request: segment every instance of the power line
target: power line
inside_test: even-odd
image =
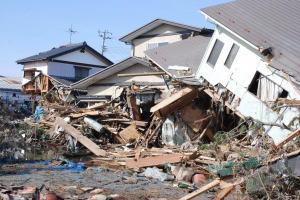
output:
[[[75,31],[72,27],[72,24],[71,26],[67,31],[69,34],[69,42],[71,45],[72,41],[72,35],[78,32],[79,31]]]
[[[98,36],[103,39],[102,40],[101,54],[104,55],[104,52],[108,51],[107,50],[107,46],[105,46],[106,39],[107,40],[111,39],[113,38],[109,36],[112,36],[112,33],[108,31],[107,30],[103,31],[98,30]]]

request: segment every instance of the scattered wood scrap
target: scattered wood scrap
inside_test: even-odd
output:
[[[137,160],[135,159],[130,159],[126,161],[126,166],[129,168],[137,168],[155,166],[160,166],[169,163],[178,163],[182,161],[184,157],[184,154],[181,154],[175,153],[173,154],[167,154],[159,156],[149,157],[145,158],[141,158]]]
[[[232,185],[230,186],[229,186],[221,190],[218,194],[214,200],[223,200],[234,188],[234,186]]]
[[[218,180],[215,180],[208,184],[189,194],[179,199],[180,200],[188,200],[193,198],[203,193],[216,186],[220,184],[220,180],[216,179]]]
[[[298,129],[292,133],[280,142],[274,146],[276,147],[274,148],[279,148],[283,146],[285,144],[292,140],[300,135],[300,129]]]
[[[55,125],[56,125],[63,128],[64,131],[73,137],[78,141],[92,152],[97,156],[104,156],[106,155],[106,151],[103,150],[97,145],[88,138],[87,137],[82,135],[80,131],[79,131],[69,124],[59,117],[57,117],[56,120]]]
[[[125,143],[123,144],[131,143],[137,141],[141,136],[141,135],[137,130],[137,129],[136,125],[133,124],[124,129],[120,132],[119,131],[119,136],[122,138]]]

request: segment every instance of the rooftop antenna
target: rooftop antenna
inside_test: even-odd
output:
[[[101,39],[102,37],[102,42],[101,53],[103,56],[104,52],[108,51],[107,50],[107,46],[105,46],[105,44],[106,40],[111,39],[113,38],[109,36],[112,36],[112,33],[107,30],[103,31],[98,30],[98,35]]]
[[[79,31],[75,31],[72,27],[72,24],[71,26],[67,31],[69,34],[69,42],[71,45],[72,41],[72,35],[78,32]]]

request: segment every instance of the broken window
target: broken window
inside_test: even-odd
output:
[[[255,95],[261,100],[267,103],[274,103],[277,99],[278,98],[285,98],[288,96],[288,92],[278,85],[269,79],[265,76],[258,72],[257,71],[248,89],[249,91]]]
[[[226,59],[225,63],[224,65],[228,68],[230,69],[232,65],[239,50],[239,46],[235,44],[233,44],[227,58]]]
[[[89,76],[89,70],[90,70],[89,68],[79,67],[75,66],[75,78],[76,80],[80,80],[84,78]]]
[[[217,39],[218,40],[216,40],[211,52],[207,61],[207,63],[211,65],[213,67],[214,67],[220,55],[224,45],[224,43]]]

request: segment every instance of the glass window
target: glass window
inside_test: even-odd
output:
[[[224,45],[224,43],[217,39],[214,45],[207,61],[207,63],[211,65],[213,67],[214,67],[219,57]]]
[[[164,46],[168,45],[168,42],[161,42],[163,43],[159,43],[158,46]]]
[[[76,67],[75,68],[75,78],[76,80],[80,80],[88,76],[89,76],[89,70],[88,68]]]
[[[232,65],[237,54],[239,50],[239,46],[235,44],[233,44],[226,60],[224,65],[229,68],[231,68]]]

